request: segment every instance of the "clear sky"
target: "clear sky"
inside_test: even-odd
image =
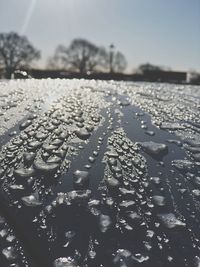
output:
[[[136,68],[139,64],[148,62],[159,65],[169,67],[176,70],[195,70],[200,71],[200,0],[0,0],[0,32],[16,31],[21,34],[27,35],[29,39],[42,53],[42,58],[38,64],[44,67],[47,58],[53,54],[55,47],[59,44],[69,45],[71,39],[79,37],[86,38],[98,45],[109,46],[110,43],[114,43],[118,50],[124,53],[127,59],[129,66],[128,70],[129,72]]]

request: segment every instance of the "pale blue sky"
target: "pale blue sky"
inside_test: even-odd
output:
[[[67,46],[73,38],[80,37],[85,38],[99,45],[109,46],[110,43],[114,43],[118,49],[124,53],[127,58],[129,65],[129,71],[131,71],[141,63],[149,62],[163,66],[168,66],[177,70],[190,70],[195,69],[200,72],[200,0],[0,0],[0,32],[16,31],[27,35],[31,42],[42,51],[42,58],[40,61],[40,66],[44,66],[47,58],[54,52],[55,47],[59,44],[64,44]]]

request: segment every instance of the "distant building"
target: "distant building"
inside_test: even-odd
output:
[[[30,77],[38,79],[49,78],[69,78],[67,79],[75,78],[79,79],[80,78],[90,79],[109,80],[114,80],[135,81],[139,81],[158,82],[175,83],[179,83],[183,84],[188,82],[188,74],[186,72],[170,71],[155,70],[151,71],[147,71],[144,73],[125,74],[121,73],[93,73],[83,74],[76,72],[69,72],[65,70],[58,70],[36,69],[29,69],[27,70],[19,70],[15,72],[14,78],[30,78]],[[2,69],[0,69],[0,78],[4,78],[4,73]],[[192,83],[191,80],[189,82]],[[199,78],[198,81],[199,83]]]
[[[146,81],[155,82],[160,82],[177,83],[186,83],[187,81],[187,74],[186,72],[170,71],[156,70],[158,71],[148,71],[141,75],[142,80]]]
[[[4,75],[4,70],[0,68],[0,79],[2,79]]]

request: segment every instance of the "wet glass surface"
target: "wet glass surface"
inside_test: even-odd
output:
[[[0,83],[1,92],[0,99],[1,144],[0,161],[1,202],[0,209],[0,261],[5,266],[42,266],[46,267],[87,266],[123,267],[142,266],[200,266],[199,217],[200,183],[199,169],[200,155],[199,128],[200,88],[193,86],[145,83],[110,82],[79,80],[49,80],[7,81]]]

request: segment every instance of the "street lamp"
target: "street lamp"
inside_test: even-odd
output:
[[[110,73],[113,73],[114,69],[113,71],[113,65],[114,51],[115,47],[114,44],[110,44],[109,49],[110,47],[109,61],[110,69]]]

